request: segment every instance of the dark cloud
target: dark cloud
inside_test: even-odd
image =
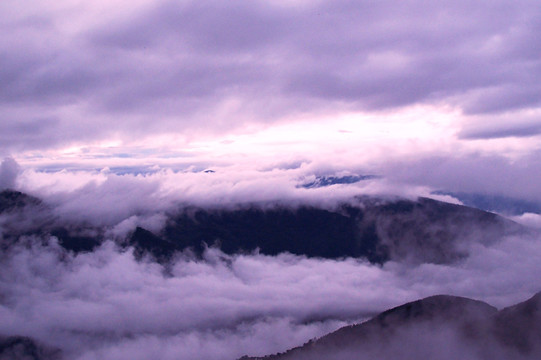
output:
[[[186,48],[219,54],[220,52],[233,53],[252,52],[287,35],[287,23],[294,23],[294,18],[287,9],[280,9],[260,1],[249,3],[238,1],[224,3],[213,1],[179,3],[170,1],[162,1],[150,10],[115,24],[106,25],[104,29],[98,29],[92,38],[94,44],[98,46],[105,45],[130,49],[136,48],[141,49],[164,46],[164,41],[175,45],[177,51]]]
[[[18,112],[17,119],[3,115],[3,123],[7,133],[17,138],[21,148],[47,146],[68,141],[98,138],[117,131],[126,134],[204,129],[212,131],[229,131],[247,121],[275,121],[285,115],[300,112],[316,113],[328,108],[383,109],[421,103],[451,103],[470,113],[494,113],[539,107],[539,86],[535,80],[541,71],[536,38],[539,27],[539,9],[535,1],[497,2],[487,5],[462,1],[428,4],[419,1],[401,2],[387,1],[381,2],[335,1],[331,3],[272,4],[265,2],[178,2],[163,1],[133,8],[122,13],[79,22],[78,31],[68,30],[70,22],[60,10],[51,10],[39,16],[31,14],[3,22],[1,39],[0,102],[4,108]],[[39,138],[30,137],[15,124],[42,118],[44,113],[57,118],[59,122],[42,132]],[[61,130],[65,136],[47,140]]]
[[[491,139],[513,137],[529,137],[541,134],[541,121],[532,121],[528,122],[518,121],[514,122],[510,121],[504,124],[484,125],[466,128],[458,135],[465,139]]]

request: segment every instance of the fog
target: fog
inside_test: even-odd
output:
[[[16,204],[0,211],[0,335],[23,335],[61,349],[67,359],[233,359],[244,354],[259,355],[281,351],[349,323],[362,320],[382,310],[420,297],[444,293],[481,299],[499,307],[519,302],[540,290],[540,239],[541,218],[535,207],[541,208],[540,97],[541,58],[538,38],[541,27],[538,0],[477,2],[465,1],[280,1],[152,0],[83,2],[76,0],[4,0],[0,2],[0,159],[0,190],[11,189],[33,196],[17,203],[17,193],[7,193]],[[494,235],[482,226],[464,230],[470,234],[456,241],[467,256],[448,265],[396,260],[377,266],[360,259],[328,260],[283,254],[273,257],[257,253],[228,255],[210,247],[201,258],[183,252],[163,266],[125,246],[138,225],[157,235],[181,208],[229,209],[249,206],[298,208],[303,205],[332,209],[366,195],[384,199],[430,197],[460,205],[459,193],[531,202],[534,206],[508,216],[536,230],[527,235],[483,241]],[[90,253],[68,253],[51,234],[58,228],[77,235],[100,238],[101,245]],[[305,188],[322,176],[357,176],[372,175],[354,183]],[[411,239],[432,247],[413,235],[400,237],[399,250],[408,249]],[[438,243],[437,250],[447,253],[456,244]]]
[[[256,170],[241,166],[216,168],[216,172],[210,173],[190,169],[179,171],[158,168],[154,172],[117,174],[107,169],[45,172],[28,169],[22,172],[16,179],[16,189],[41,199],[64,221],[82,222],[102,227],[113,227],[127,220],[135,226],[137,222],[157,214],[174,211],[183,206],[198,206],[207,208],[234,207],[256,204],[262,207],[279,204],[294,207],[301,205],[311,205],[333,209],[337,204],[351,201],[356,195],[372,195],[382,197],[402,197],[414,199],[421,195],[452,202],[459,202],[450,196],[432,195],[430,188],[419,185],[406,185],[383,178],[377,177],[351,184],[342,184],[308,189],[301,186],[314,180],[318,173],[342,176],[356,173],[341,171],[325,173],[306,164],[292,169],[275,169]],[[359,174],[364,175],[360,169]]]
[[[449,264],[434,264],[390,261],[382,265],[373,265],[362,259],[329,260],[284,254],[268,256],[259,253],[228,255],[211,246],[199,259],[188,252],[180,253],[168,264],[161,265],[148,256],[136,261],[132,249],[117,246],[139,225],[158,234],[170,213],[183,206],[222,207],[230,208],[252,204],[264,206],[309,204],[331,208],[358,195],[399,196],[413,199],[420,195],[430,196],[432,189],[424,186],[406,185],[379,177],[357,182],[307,189],[299,185],[315,180],[314,169],[307,165],[255,171],[239,168],[218,169],[214,172],[158,170],[144,174],[115,174],[108,170],[45,172],[18,168],[17,162],[5,160],[2,165],[2,182],[43,200],[19,212],[5,212],[0,217],[1,230],[18,228],[22,230],[51,222],[102,233],[106,241],[93,252],[74,254],[63,249],[54,237],[19,235],[18,244],[3,250],[0,257],[0,335],[28,336],[46,345],[61,349],[66,359],[234,359],[244,355],[263,355],[283,351],[352,323],[363,321],[384,310],[417,299],[437,294],[450,294],[482,300],[500,308],[525,300],[541,289],[538,275],[541,271],[541,239],[534,235],[507,237],[497,242],[466,242],[468,257]],[[526,214],[515,219],[531,225],[538,224],[537,214]],[[484,228],[471,229],[472,239],[483,234]],[[458,203],[453,197],[440,195],[438,199]]]
[[[363,320],[380,311],[418,298],[441,293],[464,296],[482,300],[501,308],[526,299],[539,290],[539,283],[541,244],[538,239],[509,238],[491,247],[476,245],[467,259],[455,265],[424,264],[417,266],[392,262],[379,267],[356,259],[331,260],[313,259],[285,254],[274,257],[255,254],[228,256],[215,249],[207,249],[203,259],[196,260],[188,254],[180,254],[168,270],[151,260],[136,261],[131,251],[121,251],[110,240],[92,253],[68,254],[51,239],[43,246],[43,239],[25,238],[23,243],[2,254],[0,325],[0,334],[30,336],[48,345],[61,348],[67,358],[74,359],[232,359],[246,354],[261,355],[282,351],[334,330],[348,323]]]

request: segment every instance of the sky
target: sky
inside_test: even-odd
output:
[[[183,204],[216,206],[279,201],[330,206],[358,195],[428,196],[460,205],[463,193],[497,198],[501,204],[530,204],[506,215],[532,227],[541,227],[541,153],[541,8],[535,0],[450,1],[284,0],[267,1],[167,0],[1,0],[0,5],[0,189],[16,189],[41,198],[61,222],[103,229],[108,240],[92,253],[69,254],[52,239],[21,238],[22,243],[0,254],[0,335],[22,334],[63,349],[72,359],[233,359],[245,354],[262,355],[286,349],[403,302],[441,293],[473,297],[503,308],[539,292],[539,238],[510,238],[489,247],[473,243],[468,259],[456,264],[406,264],[391,262],[379,267],[358,259],[322,260],[284,254],[274,257],[257,254],[227,255],[210,248],[201,260],[182,253],[167,271],[151,259],[136,260],[130,250],[121,250],[111,241],[127,236],[137,225],[159,233],[168,211]],[[321,176],[373,175],[367,181],[316,188],[302,187]],[[0,241],[4,227],[41,221],[38,213],[23,219],[4,214],[0,215]]]
[[[423,1],[173,1],[157,0],[119,1],[3,1],[0,8],[0,157],[14,159],[23,171],[53,172],[110,171],[115,174],[146,173],[166,169],[179,173],[215,169],[232,174],[265,174],[269,171],[298,169],[294,176],[343,172],[376,174],[397,183],[455,192],[479,192],[541,201],[536,179],[540,176],[541,98],[541,47],[537,37],[541,27],[541,11],[536,1],[441,1],[429,4]]]

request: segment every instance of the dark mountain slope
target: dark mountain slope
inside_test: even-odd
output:
[[[41,205],[43,203],[39,199],[23,193],[17,191],[9,190],[4,190],[0,192],[0,214],[5,212],[9,212],[15,210],[19,210],[25,207],[32,207]]]
[[[525,354],[533,354],[531,353],[541,354],[541,292],[530,299],[517,305],[506,308],[502,310],[494,317],[493,332],[498,340],[507,345],[518,349]]]
[[[131,236],[128,245],[133,247],[135,257],[139,259],[148,253],[153,255],[158,262],[167,262],[175,252],[181,250],[178,246],[155,235],[151,232],[138,226]]]
[[[361,359],[414,359],[418,358],[447,359],[469,358],[474,359],[541,359],[541,315],[540,310],[541,292],[529,300],[498,312],[494,307],[482,302],[459,297],[439,295],[408,303],[384,312],[365,323],[344,327],[319,339],[311,341],[300,347],[289,350],[284,353],[262,357],[243,357],[242,360],[254,360],[258,359],[277,360],[321,359],[338,360]]]
[[[383,262],[388,260],[388,251],[377,243],[377,235],[372,232],[360,230],[358,225],[363,216],[361,209],[350,207],[344,207],[338,211],[333,211],[312,207],[264,209],[254,207],[237,210],[210,210],[198,209],[192,212],[184,212],[172,218],[167,225],[163,234],[165,238],[182,248],[190,247],[199,253],[204,249],[204,243],[211,245],[215,243],[226,253],[250,252],[258,249],[262,254],[274,255],[285,252],[312,257],[337,258],[349,256],[354,257],[365,257],[374,262]]]
[[[3,337],[0,336],[0,360],[59,360],[63,358],[60,350],[47,347],[28,337],[17,336]]]
[[[98,236],[92,236],[84,235],[80,225],[67,223],[55,216],[51,208],[41,200],[37,198],[17,191],[9,190],[5,190],[0,193],[0,249],[5,250],[14,244],[18,243],[22,237],[37,237],[44,240],[51,236],[56,237],[60,245],[70,251],[77,252],[91,251],[99,245],[103,239]]]
[[[258,250],[264,254],[273,255],[283,252],[322,258],[363,257],[374,263],[383,263],[391,259],[400,261],[448,263],[467,256],[468,244],[472,242],[491,243],[507,235],[524,231],[521,226],[497,215],[468,207],[450,204],[424,198],[414,201],[401,199],[389,201],[364,197],[355,204],[345,204],[332,210],[310,206],[292,208],[284,206],[264,209],[256,206],[234,209],[208,209],[196,208],[184,209],[170,218],[164,230],[159,236],[178,250],[189,248],[200,254],[206,246],[215,244],[228,254]]]
[[[329,208],[306,205],[296,206],[265,204],[215,208],[182,207],[175,212],[170,213],[164,229],[159,233],[154,233],[142,228],[136,228],[128,239],[117,239],[122,246],[132,246],[138,258],[148,253],[161,262],[168,262],[175,252],[191,249],[196,255],[201,255],[207,246],[217,246],[227,254],[246,253],[258,250],[263,254],[274,255],[284,252],[311,257],[331,258],[336,259],[345,257],[364,258],[373,263],[381,264],[391,260],[419,263],[450,263],[467,256],[470,242],[489,244],[509,235],[526,231],[521,226],[495,214],[475,209],[424,198],[416,200],[359,197],[348,203]],[[0,193],[0,218],[1,244],[4,249],[17,242],[21,237],[34,235],[44,239],[54,235],[62,247],[75,253],[91,251],[105,240],[104,235],[107,229],[66,221],[54,215],[54,211],[40,200],[18,192],[4,191]]]
[[[449,195],[460,200],[465,205],[489,211],[497,212],[501,214],[512,215],[520,215],[527,212],[534,213],[541,213],[541,205],[535,201],[524,200],[510,197],[486,194],[478,193],[452,192],[437,191],[433,194]]]
[[[379,242],[388,248],[390,259],[408,259],[416,262],[449,263],[467,255],[468,244],[472,242],[490,244],[505,236],[523,231],[519,225],[495,214],[464,206],[446,203],[426,198],[419,198],[418,201],[402,200],[380,204],[372,204],[366,207],[364,224],[375,225]]]

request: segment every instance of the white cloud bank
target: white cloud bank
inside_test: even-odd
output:
[[[0,334],[15,334],[31,336],[47,344],[60,347],[70,359],[146,359],[150,357],[162,359],[233,359],[244,354],[265,354],[281,351],[337,328],[345,323],[414,299],[441,293],[472,297],[502,307],[524,300],[541,288],[538,275],[541,271],[541,242],[537,239],[509,238],[491,247],[475,246],[470,257],[455,265],[426,264],[418,266],[388,263],[382,267],[351,259],[341,261],[313,259],[283,254],[278,256],[248,255],[227,256],[214,249],[208,250],[204,260],[198,261],[181,255],[168,272],[155,262],[136,262],[130,252],[120,252],[109,241],[95,252],[74,256],[66,254],[57,246],[44,247],[29,241],[30,246],[20,246],[1,256],[2,270],[0,276],[1,314]]]

